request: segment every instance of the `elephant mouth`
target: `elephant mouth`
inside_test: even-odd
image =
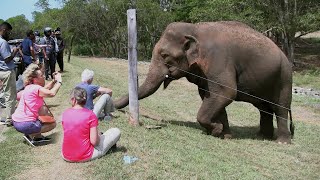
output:
[[[163,80],[164,85],[164,89],[166,89],[170,83],[172,81],[176,79],[169,75],[164,76],[166,77],[164,81]]]

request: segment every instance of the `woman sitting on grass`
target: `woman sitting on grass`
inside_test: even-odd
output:
[[[62,80],[60,73],[55,73],[54,79],[49,83],[45,86],[45,81],[43,73],[38,65],[31,63],[26,69],[23,74],[23,79],[25,87],[21,95],[18,106],[13,115],[12,116],[14,126],[16,130],[24,134],[24,138],[32,145],[37,142],[49,141],[50,139],[43,136],[40,134],[50,131],[56,127],[56,123],[43,124],[39,119],[39,114],[44,115],[43,111],[45,111],[43,98],[48,97],[54,97],[58,91],[61,86]]]
[[[112,128],[108,130],[103,134],[99,135],[98,126],[98,119],[92,110],[84,108],[87,98],[87,94],[85,89],[79,87],[75,87],[71,93],[71,101],[72,107],[64,111],[62,115],[62,122],[64,134],[62,146],[62,154],[64,159],[69,162],[83,162],[92,160],[100,157],[106,154],[109,149],[116,144],[120,137],[120,130],[117,128]]]

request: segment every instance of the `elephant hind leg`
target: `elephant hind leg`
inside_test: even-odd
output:
[[[261,103],[263,104],[255,105],[259,110],[260,114],[260,127],[259,134],[266,138],[271,139],[274,137],[274,132],[273,119],[273,115],[274,113],[270,104],[268,103]]]
[[[277,134],[277,142],[279,143],[283,143],[287,144],[291,143],[291,136],[288,125],[288,110],[285,108],[281,107],[277,107],[275,112],[277,121],[277,125],[278,129]]]

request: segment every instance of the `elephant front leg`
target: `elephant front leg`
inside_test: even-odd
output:
[[[227,139],[231,139],[232,137],[232,136],[229,125],[227,114],[225,109],[224,107],[222,111],[217,118],[217,120],[221,122],[223,126],[223,129],[220,136],[222,137],[220,138]],[[211,120],[214,121],[214,120],[215,119]]]
[[[211,99],[204,98],[204,100],[198,112],[197,119],[201,126],[205,128],[207,130],[208,134],[210,134],[217,137],[222,135],[226,135],[226,139],[231,137],[227,116],[225,109],[226,106],[231,103],[231,100],[225,99],[219,97],[215,97],[217,98]]]

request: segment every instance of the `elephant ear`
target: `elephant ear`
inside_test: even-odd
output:
[[[196,61],[196,60],[199,56],[199,45],[198,41],[195,37],[190,35],[187,35],[185,36],[186,40],[184,44],[184,50],[186,54],[187,60],[188,58],[189,67],[191,67]]]

